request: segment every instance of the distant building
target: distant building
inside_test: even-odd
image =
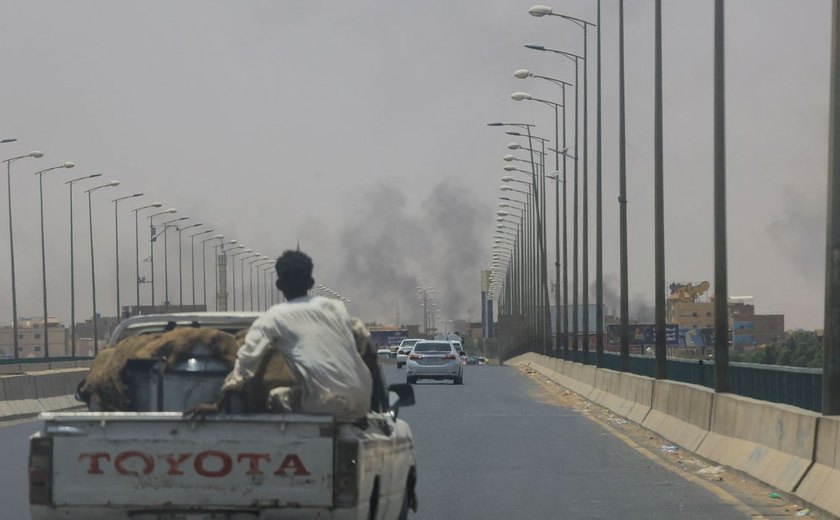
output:
[[[729,326],[732,333],[732,345],[736,348],[751,348],[755,346],[767,344],[784,337],[784,315],[778,314],[767,315],[755,314],[754,297],[734,297],[729,299]]]
[[[44,357],[44,318],[21,318],[18,322],[18,342],[20,358],[29,358]],[[49,353],[50,357],[68,356],[69,332],[61,322],[50,316],[47,322],[48,331]],[[2,325],[0,329],[0,357],[5,358],[14,358],[14,330],[12,325]]]

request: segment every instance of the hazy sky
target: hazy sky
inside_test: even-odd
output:
[[[510,101],[509,95],[518,89],[547,99],[560,99],[558,89],[549,83],[512,77],[517,68],[573,81],[573,65],[562,57],[524,49],[526,42],[582,53],[581,29],[561,19],[529,17],[530,0],[390,2],[219,1],[139,2],[6,0],[0,19],[3,76],[0,86],[0,137],[18,137],[18,143],[0,145],[0,159],[39,149],[47,156],[13,164],[12,186],[20,316],[41,314],[37,178],[31,172],[70,160],[78,167],[45,175],[49,313],[69,320],[68,178],[98,172],[123,184],[94,194],[98,304],[103,315],[114,315],[114,197],[141,191],[143,203],[159,201],[271,257],[298,243],[315,258],[317,280],[353,299],[350,310],[366,319],[419,321],[415,286],[434,286],[446,317],[479,319],[479,270],[488,265],[507,135],[484,124],[496,120],[530,121],[541,135],[551,136],[554,114],[542,104]],[[829,0],[730,0],[727,4],[727,145],[730,293],[755,296],[758,312],[787,314],[786,327],[822,327],[830,10]],[[713,281],[712,216],[712,0],[664,2],[666,259],[667,281]],[[626,41],[630,292],[638,310],[653,303],[653,1],[626,0]],[[603,0],[604,221],[604,266],[606,279],[617,286],[618,261],[617,94],[617,0]],[[77,184],[76,215],[77,317],[90,316],[90,267],[86,201],[80,193],[90,182]],[[123,303],[134,301],[134,224],[129,200],[119,210]],[[10,322],[8,226],[4,199],[0,237],[0,322]],[[595,31],[590,32],[590,179],[594,191],[595,95]],[[595,20],[594,0],[557,0],[556,11]],[[177,304],[176,242],[170,241],[170,299]],[[148,229],[141,225],[141,258],[148,255]],[[163,271],[158,273],[158,295],[163,293]],[[594,266],[594,201],[591,255]],[[156,265],[164,255],[159,243]]]

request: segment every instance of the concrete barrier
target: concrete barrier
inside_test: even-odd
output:
[[[791,406],[768,402],[730,394],[716,394],[715,398],[710,431],[696,451],[702,456],[741,471],[787,492],[793,492],[808,470],[813,460],[819,414]]]
[[[830,416],[832,417],[820,417],[818,421],[815,454],[815,462],[795,491],[796,495],[809,502],[835,515],[840,516],[840,472],[840,417]]]
[[[78,382],[87,375],[88,369],[66,368],[66,369],[10,375],[0,377],[0,421],[26,418],[35,416],[42,412],[67,410],[77,408],[84,405],[75,400],[74,396]]]
[[[643,421],[642,425],[671,441],[691,451],[696,451],[707,434],[711,422],[712,404],[715,393],[711,390],[701,386],[669,381],[658,380],[653,382],[653,396],[651,409]]]
[[[641,424],[649,413],[652,407],[654,381],[652,379],[628,373],[619,373],[619,390],[618,395],[623,398],[612,411],[636,423]]]

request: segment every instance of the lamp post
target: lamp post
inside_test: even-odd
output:
[[[558,103],[533,97],[526,93],[520,92],[515,93],[511,96],[515,101],[530,100],[539,102],[553,108],[555,117],[555,171],[558,175],[556,179],[555,190],[555,295],[556,310],[555,317],[556,340],[554,346],[555,352],[561,348],[561,331],[566,330],[560,326],[567,327],[567,287],[566,246],[566,187],[565,183],[566,163],[566,130],[565,107],[565,88],[571,84],[557,79],[535,75],[524,69],[515,71],[514,76],[521,79],[529,77],[535,77],[545,79],[559,85],[562,93],[562,102]],[[561,181],[563,185],[563,291],[564,295],[563,306],[563,313],[565,322],[561,322],[560,273],[560,191]],[[563,180],[559,180],[559,158],[562,145],[563,163]],[[559,134],[560,122],[559,112],[562,108],[562,120],[563,136],[561,145]]]
[[[588,218],[589,214],[588,207],[588,38],[587,34],[589,25],[594,27],[597,25],[585,20],[567,15],[554,13],[552,8],[544,5],[535,5],[529,9],[529,14],[536,17],[555,16],[571,21],[583,29],[583,164],[583,176],[582,197],[583,201],[582,228],[583,241],[582,246],[582,280],[581,284],[583,313],[582,314],[582,326],[583,332],[582,345],[583,363],[588,363],[589,345],[589,277],[588,272],[589,266],[588,247],[589,241]],[[574,150],[578,154],[577,141]],[[579,103],[576,90],[576,105]],[[576,84],[579,79],[576,73]]]
[[[154,257],[154,245],[159,235],[155,233],[156,230],[154,226],[154,218],[161,215],[169,214],[173,214],[179,211],[175,208],[168,208],[170,209],[149,215],[150,233],[150,251],[151,273],[151,304],[153,308],[156,305],[155,300],[155,280]]]
[[[139,212],[145,209],[162,207],[162,203],[158,202],[157,202],[139,207],[132,210],[135,216],[135,261],[136,295],[136,305],[140,307],[140,290],[141,278],[139,274]]]
[[[572,330],[572,343],[574,360],[577,361],[577,354],[580,341],[578,324],[579,308],[578,298],[580,293],[578,279],[579,268],[578,261],[578,224],[579,162],[577,158],[579,146],[579,107],[580,103],[579,88],[579,70],[581,61],[585,62],[584,57],[565,51],[547,48],[541,45],[528,44],[524,47],[534,50],[554,53],[565,57],[573,62],[575,67],[575,111],[574,118],[575,138],[574,147],[575,151],[573,189],[573,263]],[[584,294],[588,291],[588,287],[582,287]],[[586,321],[588,322],[588,313],[583,313]],[[588,345],[588,333],[585,337]],[[584,242],[588,241],[584,235]],[[584,183],[586,181],[584,171]]]
[[[197,306],[196,305],[195,282],[195,270],[194,247],[194,237],[214,232],[215,231],[211,228],[189,235],[190,242],[191,260],[191,281],[192,303],[193,307]]]
[[[202,280],[203,300],[203,304],[205,308],[205,311],[207,311],[207,295],[206,272],[206,255],[205,244],[209,241],[218,239],[223,240],[224,236],[221,234],[216,234],[215,236],[211,237],[201,240],[202,252]]]
[[[254,249],[243,249],[237,252],[230,255],[232,260],[231,267],[232,285],[233,303],[232,301],[233,311],[236,311],[236,295],[235,272],[235,261],[237,257],[243,254],[252,253]],[[244,306],[244,297],[243,299],[243,308]],[[244,285],[244,279],[243,282]]]
[[[225,243],[223,237],[217,247],[219,251],[216,255],[216,268],[217,272],[216,283],[216,310],[228,311],[227,303],[228,299],[227,282],[227,252],[238,249],[243,249],[245,246],[238,244],[238,240],[231,240]],[[225,249],[230,245],[230,249]]]
[[[536,260],[531,268],[533,272],[532,279],[540,294],[531,298],[537,312],[536,319],[534,323],[535,329],[540,335],[543,350],[547,352],[549,348],[550,332],[547,327],[550,321],[550,315],[547,279],[547,266],[544,239],[544,204],[542,214],[539,209],[541,199],[537,181],[538,168],[533,156],[535,152],[540,153],[533,149],[532,139],[536,138],[544,142],[542,138],[535,137],[530,133],[533,125],[525,123],[516,123],[494,122],[487,125],[495,127],[506,126],[513,126],[525,129],[529,144],[527,148],[511,143],[507,148],[514,149],[525,149],[529,150],[534,180],[533,186],[534,206],[534,215],[535,225],[533,230],[536,237],[535,246],[537,252]],[[544,164],[544,152],[540,157],[542,166]]]
[[[163,235],[164,249],[164,271],[165,293],[165,299],[164,304],[167,308],[170,304],[168,289],[168,229],[171,227],[177,227],[174,223],[186,220],[190,217],[185,216],[179,218],[173,219],[162,223],[163,229],[161,233]]]
[[[665,262],[664,239],[664,176],[663,151],[662,60],[661,0],[655,0],[655,69],[654,78],[655,82],[654,133],[654,181],[655,231],[655,281],[654,285],[655,303],[655,379],[663,379],[667,378],[667,348],[665,334],[666,311],[665,306]]]
[[[47,293],[46,270],[44,227],[43,183],[43,175],[47,172],[63,168],[72,168],[76,165],[71,162],[64,162],[63,164],[42,170],[35,173],[38,177],[39,183],[40,219],[41,241],[42,277],[43,299],[43,308],[44,320],[43,324],[44,354],[45,359],[49,357],[48,328]]]
[[[7,167],[7,183],[9,234],[11,275],[12,318],[13,324],[13,344],[14,358],[19,359],[18,317],[17,316],[16,285],[14,247],[12,218],[11,191],[11,183],[10,179],[11,171],[11,163],[24,158],[41,158],[44,154],[39,151],[33,151],[26,154],[10,158],[3,161]],[[2,142],[13,142],[17,139],[11,138]]]
[[[70,213],[69,217],[70,227],[70,273],[71,333],[71,356],[75,358],[77,344],[75,326],[76,322],[75,315],[75,286],[74,275],[75,271],[74,264],[74,221],[73,198],[73,185],[77,182],[84,180],[101,176],[101,174],[93,174],[69,180],[65,182],[69,187],[69,201]]]
[[[250,258],[248,262],[249,271],[249,311],[253,311],[254,309],[253,276],[253,267],[255,262],[262,260],[262,254],[256,253]],[[244,309],[244,297],[243,299],[243,311]]]
[[[119,240],[118,207],[120,201],[132,198],[143,196],[143,193],[136,193],[134,194],[118,198],[111,201],[114,205],[115,227],[115,259],[116,281],[116,316],[118,323],[121,319],[120,285]]]
[[[89,223],[90,241],[91,263],[92,304],[93,339],[94,355],[98,354],[98,321],[96,301],[95,267],[94,246],[92,208],[92,193],[104,188],[115,187],[119,185],[119,181],[110,181],[108,183],[93,187],[85,191],[88,197]]]
[[[626,155],[625,90],[624,45],[624,29],[623,0],[619,0],[619,180],[620,232],[620,308],[621,316],[620,337],[621,371],[629,371],[629,311],[627,241]]]
[[[202,223],[197,223],[182,227],[177,227],[178,235],[179,264],[178,271],[179,295],[179,306],[183,306],[182,269],[182,246],[183,242],[182,237],[182,232],[185,230],[201,226],[204,224]]]
[[[729,392],[728,374],[729,354],[727,241],[726,236],[726,176],[725,101],[725,61],[724,4],[723,0],[715,0],[714,17],[714,196],[715,306],[715,338],[714,342],[715,364],[715,392]],[[832,258],[828,258],[827,268],[833,268],[836,261]],[[827,374],[836,371],[836,367],[824,367]],[[623,0],[620,0],[620,12],[623,16]]]

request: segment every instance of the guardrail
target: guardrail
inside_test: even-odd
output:
[[[786,404],[813,411],[821,412],[822,396],[822,369],[816,369],[734,362],[729,364],[729,371],[728,375],[731,393],[771,402]],[[668,358],[666,362],[668,380],[695,384],[712,388],[714,383],[714,361]],[[629,367],[631,373],[654,378],[655,368],[655,357],[631,353]],[[604,352],[604,368],[621,371],[621,355],[614,352]],[[590,364],[594,364],[595,356],[593,351],[589,353]],[[577,362],[581,362],[582,354],[579,350]]]

